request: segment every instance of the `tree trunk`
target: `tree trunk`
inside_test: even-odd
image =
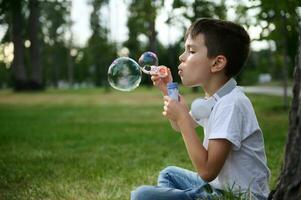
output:
[[[283,61],[282,71],[283,91],[283,95],[284,107],[288,107],[289,104],[288,99],[287,89],[288,87],[288,69],[290,65],[290,59],[288,54],[287,35],[288,34],[286,28],[287,25],[285,16],[282,16],[281,11],[282,11],[280,7],[278,6],[277,5],[279,5],[279,0],[276,0],[275,5],[276,5],[277,15],[280,21],[280,32],[282,35],[282,37],[280,41],[279,42],[282,47]]]
[[[288,96],[287,92],[288,88],[288,69],[290,65],[290,58],[288,52],[288,46],[286,36],[287,35],[285,18],[283,17],[281,17],[282,29],[281,27],[282,31],[284,37],[282,39],[283,47],[284,65],[282,68],[283,80],[283,94],[284,106],[287,107],[288,107],[289,103],[288,100]]]
[[[73,23],[71,17],[71,12],[69,9],[68,24],[68,30],[70,34],[70,37],[68,43],[69,43],[68,46],[69,49],[68,54],[68,77],[69,87],[72,88],[73,88],[74,80],[74,63],[73,56],[75,56],[76,55],[71,55],[71,53],[73,46],[73,38],[72,25]],[[70,1],[68,6],[71,10],[72,6],[72,1]]]
[[[23,90],[27,88],[27,77],[25,68],[24,63],[24,49],[22,36],[23,28],[23,23],[22,19],[23,19],[21,12],[21,2],[15,0],[15,4],[12,8],[12,38],[14,46],[14,58],[12,64],[12,72],[13,84],[14,90]]]
[[[43,87],[42,71],[41,60],[40,46],[38,37],[39,17],[40,12],[39,1],[33,0],[29,0],[29,8],[30,12],[29,21],[29,38],[31,43],[30,50],[30,57],[32,69],[31,76],[30,85],[30,89],[37,90],[42,89]]]
[[[72,55],[70,55],[70,51],[68,51],[68,80],[69,88],[73,88],[74,80],[74,64]]]
[[[277,200],[301,200],[301,121],[300,123],[301,109],[300,93],[301,85],[301,31],[299,34],[299,50],[298,57],[296,61],[294,76],[293,95],[293,99],[289,116],[289,130],[284,161],[284,163],[282,167],[282,171],[279,177],[277,187],[272,199]]]
[[[149,33],[148,37],[149,39],[149,50],[157,54],[157,49],[156,40],[157,34],[155,28],[155,21],[156,17],[153,17],[150,22]],[[147,87],[151,87],[152,86],[152,82],[150,78],[146,79]]]
[[[155,28],[155,17],[150,23],[150,28],[149,32],[150,30],[149,39],[149,47],[150,51],[157,53],[156,50],[157,52],[156,45],[156,40],[157,34]]]

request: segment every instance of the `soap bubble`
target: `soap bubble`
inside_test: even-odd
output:
[[[113,61],[108,70],[108,80],[111,86],[116,89],[122,91],[129,91],[133,90],[138,87],[141,81],[141,78],[142,74],[139,66],[137,62],[130,58],[126,57],[120,57]]]
[[[148,52],[143,53],[140,57],[138,61],[140,65],[141,69],[145,74],[149,74],[153,73],[158,75],[159,77],[163,78],[167,76],[168,76],[168,69],[164,66],[158,66],[158,58],[156,54],[152,52],[148,51]]]
[[[143,72],[148,74],[153,70],[154,66],[158,66],[158,58],[156,54],[152,52],[148,51],[149,52],[144,52],[140,57],[138,61],[139,65],[140,65]]]

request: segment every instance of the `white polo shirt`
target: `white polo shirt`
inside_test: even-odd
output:
[[[223,167],[215,180],[210,183],[214,187],[225,190],[230,189],[235,192],[245,192],[249,191],[267,197],[269,194],[269,188],[268,183],[270,172],[267,166],[267,163],[264,146],[264,141],[262,132],[258,124],[256,116],[250,101],[238,86],[229,93],[218,100],[213,109],[208,119],[201,121],[197,121],[204,129],[204,138],[203,145],[207,150],[210,139],[226,139],[232,143],[233,147],[228,156]]]

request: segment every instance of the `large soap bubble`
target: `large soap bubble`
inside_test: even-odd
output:
[[[122,91],[131,91],[138,87],[141,81],[141,78],[142,74],[139,66],[137,62],[130,58],[126,57],[120,57],[113,61],[108,70],[108,80],[111,86],[116,89]]]

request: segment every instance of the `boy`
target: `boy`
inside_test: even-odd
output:
[[[246,199],[267,199],[269,192],[268,182],[269,176],[269,170],[267,166],[262,133],[257,121],[252,105],[233,79],[240,71],[247,59],[249,53],[250,39],[248,33],[240,26],[231,22],[213,19],[199,19],[187,30],[185,38],[185,51],[179,58],[180,62],[178,73],[184,86],[201,86],[205,92],[205,99],[196,99],[191,106],[191,110],[187,107],[183,96],[179,95],[179,101],[172,100],[167,95],[167,83],[172,81],[171,75],[163,79],[154,74],[152,76],[152,81],[162,92],[164,96],[164,110],[162,114],[170,121],[172,127],[181,133],[184,142],[188,153],[196,172],[191,171],[177,167],[168,167],[161,171],[158,178],[158,186],[142,186],[133,191],[131,196],[132,200],[177,200],[210,199],[214,197],[221,197],[224,191],[231,191],[235,194],[244,194]],[[196,125],[204,126],[204,139],[203,144],[200,142],[195,130]]]

